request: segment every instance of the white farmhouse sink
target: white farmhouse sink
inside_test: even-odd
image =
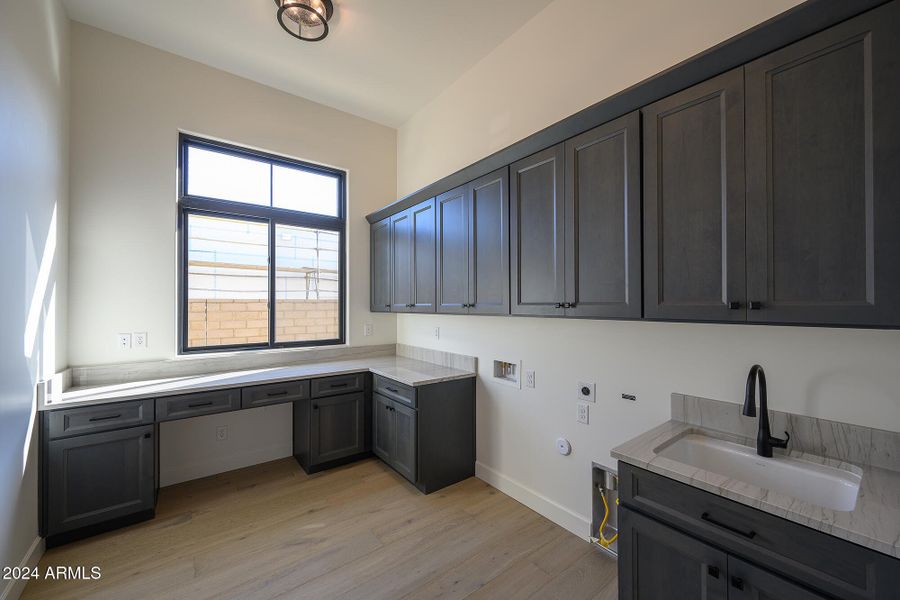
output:
[[[684,436],[657,450],[658,455],[698,468],[837,511],[852,511],[856,504],[862,475],[847,470],[790,457],[780,456],[765,458],[758,456],[753,448],[703,435],[693,433]]]

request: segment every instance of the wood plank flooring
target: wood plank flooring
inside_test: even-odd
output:
[[[378,460],[367,460],[310,477],[291,459],[285,459],[161,489],[155,520],[50,550],[42,557],[40,569],[58,565],[101,567],[102,578],[92,581],[30,581],[22,600],[111,599],[272,599],[448,600],[519,599],[612,600],[617,597],[616,563],[589,544],[474,477],[426,497]]]

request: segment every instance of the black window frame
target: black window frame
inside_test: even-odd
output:
[[[347,212],[346,191],[347,173],[342,170],[309,163],[299,160],[184,133],[179,133],[178,156],[177,262],[178,268],[178,355],[286,348],[342,345],[346,343],[346,296],[347,290],[346,271],[347,233],[346,220]],[[269,256],[268,267],[268,342],[189,347],[188,250],[189,237],[187,231],[188,217],[192,214],[268,223]],[[338,337],[329,339],[277,342],[275,334],[276,324],[276,279],[275,232],[278,225],[305,227],[337,232],[339,236],[338,301]],[[270,189],[272,166],[281,166],[323,174],[338,178],[338,199],[337,216],[332,216],[187,194],[188,170],[187,152],[190,146],[244,158],[264,161],[270,164]]]

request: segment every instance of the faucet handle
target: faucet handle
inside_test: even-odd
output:
[[[790,440],[790,434],[785,430],[785,438],[783,439],[771,437],[769,441],[771,446],[781,448],[786,448],[788,443]]]

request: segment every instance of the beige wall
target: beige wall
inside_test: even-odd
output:
[[[349,288],[348,341],[351,345],[389,343],[395,340],[395,321],[391,315],[369,315],[369,261],[368,228],[363,215],[392,201],[396,195],[396,131],[371,122],[79,23],[72,23],[72,167],[71,272],[69,363],[79,365],[172,358],[176,353],[175,255],[177,135],[183,130],[345,169],[349,172]],[[115,346],[116,332],[149,332],[150,350],[119,351]],[[363,322],[373,322],[375,335],[363,338]]]
[[[0,257],[3,288],[0,292],[0,566],[18,566],[23,560],[39,558],[42,550],[37,529],[37,451],[35,383],[65,366],[67,242],[66,238],[68,167],[68,20],[57,0],[0,0],[0,208],[0,238],[4,247]],[[0,579],[0,598],[17,598],[23,584]]]
[[[479,356],[479,379],[477,390],[478,475],[577,533],[588,535],[591,460],[613,466],[609,448],[669,418],[669,393],[680,392],[740,402],[748,368],[757,361],[767,369],[771,405],[777,409],[900,431],[900,332],[894,331],[542,319],[533,318],[399,315],[398,342]],[[710,0],[683,2],[557,0],[400,128],[398,143],[398,192],[408,193],[790,7],[795,0],[753,2]],[[524,368],[536,370],[537,388],[520,390],[490,381],[493,359],[523,360]],[[590,425],[575,423],[577,382],[597,383],[598,402],[590,407]],[[559,456],[553,443],[558,436],[569,437],[575,450],[570,457]],[[621,399],[623,392],[638,395],[635,404]],[[433,337],[434,327],[440,327],[440,339]]]

